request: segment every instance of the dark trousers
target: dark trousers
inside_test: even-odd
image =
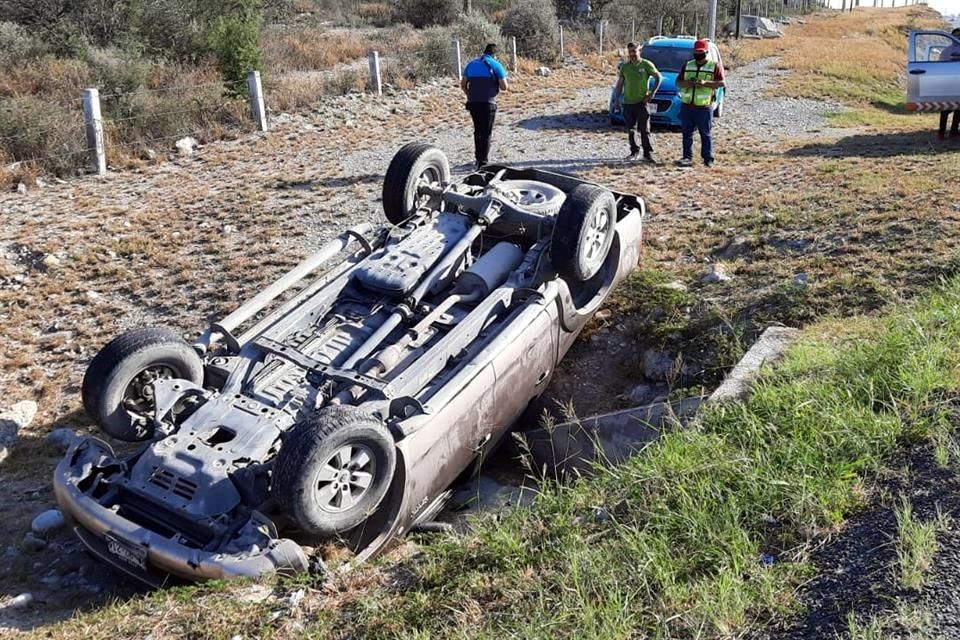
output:
[[[628,136],[631,153],[637,153],[640,149],[637,144],[635,134],[639,130],[643,151],[645,156],[651,155],[652,151],[652,147],[649,134],[649,115],[647,107],[645,103],[639,103],[635,104],[623,104],[623,114]]]
[[[491,139],[497,108],[496,103],[482,102],[468,102],[466,106],[471,115],[474,127],[475,159],[479,165],[487,164]]]
[[[960,135],[960,109],[952,111],[953,116],[950,131],[951,136],[955,136]],[[940,115],[939,134],[942,138],[946,133],[948,117],[951,112],[949,111],[941,111]]]
[[[680,113],[682,137],[682,154],[685,159],[692,159],[693,134],[695,130],[699,130],[701,143],[701,155],[704,161],[713,161],[712,146],[712,125],[713,109],[709,107],[696,107],[682,103]]]

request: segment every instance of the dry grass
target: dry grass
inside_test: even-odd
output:
[[[913,6],[896,9],[861,9],[852,13],[832,13],[819,15],[802,25],[788,25],[784,39],[752,40],[741,43],[728,42],[724,45],[727,58],[735,65],[766,57],[779,57],[779,67],[793,71],[777,90],[777,94],[841,102],[856,107],[854,113],[839,115],[833,122],[839,126],[869,125],[881,130],[914,129],[920,126],[930,126],[922,119],[906,113],[902,106],[905,100],[905,78],[907,35],[911,29],[930,28],[943,28],[942,17],[926,7]]]
[[[316,27],[292,28],[278,28],[266,29],[261,38],[261,45],[264,55],[265,68],[275,74],[282,74],[293,71],[328,69],[338,64],[364,58],[370,50],[377,47],[364,35],[353,31],[324,32]]]

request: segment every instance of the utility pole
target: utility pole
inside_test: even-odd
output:
[[[716,20],[717,0],[708,0],[707,28],[706,26],[707,36],[711,41],[716,39]]]

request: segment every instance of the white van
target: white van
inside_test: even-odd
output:
[[[917,30],[909,33],[907,80],[907,97],[906,108],[911,111],[940,111],[960,109],[960,39],[945,31]]]

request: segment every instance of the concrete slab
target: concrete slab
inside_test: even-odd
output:
[[[590,473],[597,462],[616,464],[641,451],[665,431],[686,424],[696,413],[703,403],[742,400],[747,396],[762,365],[775,359],[796,339],[799,330],[785,327],[769,327],[728,375],[720,386],[708,397],[692,397],[676,402],[661,402],[559,424],[550,428],[540,428],[523,433],[534,466],[551,474],[560,475],[572,472],[580,474]]]

